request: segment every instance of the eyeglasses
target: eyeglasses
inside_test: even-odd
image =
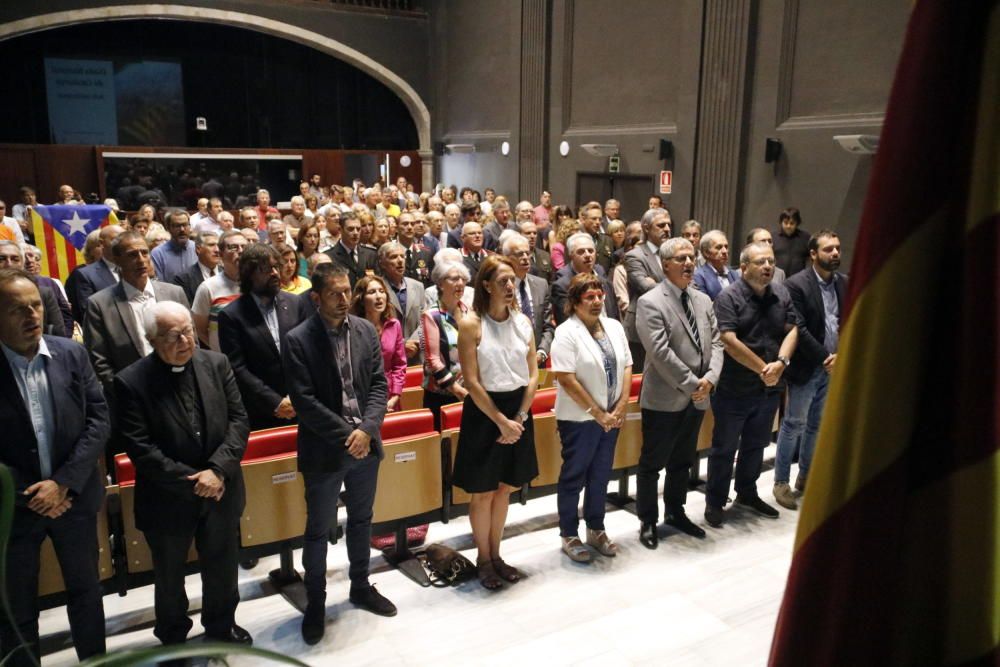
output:
[[[693,262],[694,260],[694,256],[689,254],[685,255],[674,255],[671,259],[679,264],[684,264],[690,261]]]
[[[172,330],[165,333],[161,334],[161,338],[168,344],[173,345],[177,343],[183,337],[192,340],[194,339],[194,331],[192,327],[189,326],[181,330]]]
[[[774,265],[777,263],[773,257],[765,257],[752,260],[748,262],[756,266],[763,266],[767,264]]]

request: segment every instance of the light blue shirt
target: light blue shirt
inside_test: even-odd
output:
[[[158,279],[162,282],[172,283],[175,277],[183,274],[198,261],[194,241],[188,240],[184,246],[177,245],[172,239],[159,245],[151,252],[150,257]]]
[[[825,319],[824,347],[829,354],[836,354],[839,342],[839,305],[836,292],[836,283],[837,277],[834,273],[829,282],[824,281],[814,269],[821,293],[824,307]]]
[[[30,360],[0,343],[5,356],[14,376],[23,400],[29,413],[36,436],[40,469],[42,479],[49,479],[52,474],[51,452],[55,426],[54,406],[46,370],[46,365],[51,358],[51,354],[43,337],[39,342],[39,348],[34,357]]]
[[[279,325],[275,305],[275,299],[272,299],[268,305],[255,294],[250,294],[263,316],[266,325],[270,332],[277,350],[280,354],[281,349]]]

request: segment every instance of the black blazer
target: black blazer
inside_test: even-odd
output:
[[[787,279],[783,282],[791,297],[793,305],[799,316],[799,340],[789,366],[783,375],[791,384],[803,384],[808,381],[818,366],[829,356],[824,346],[825,338],[825,312],[821,293],[814,270],[811,265]],[[844,303],[847,287],[848,275],[836,273],[835,291],[837,296],[842,324]]]
[[[568,319],[564,311],[569,286],[572,279],[576,274],[573,270],[572,264],[568,264],[557,272],[557,278],[551,286],[550,297],[552,308],[552,313],[557,326]],[[603,284],[606,297],[604,301],[604,314],[608,317],[620,321],[620,316],[614,292],[608,280],[604,276],[601,265],[595,264],[595,272]]]
[[[116,402],[119,407],[119,427],[126,451],[136,468],[135,507],[136,526],[141,530],[155,530],[170,534],[186,534],[192,530],[204,510],[217,508],[235,519],[242,513],[245,499],[240,462],[246,446],[250,428],[231,366],[226,356],[210,351],[197,349],[191,362],[206,419],[204,442],[197,437],[173,389],[170,368],[153,353],[130,366],[115,377]],[[185,477],[205,469],[215,470],[223,476],[227,488],[221,501],[200,498],[194,494],[194,484]]]
[[[70,299],[74,319],[78,322],[83,323],[86,312],[87,301],[91,295],[118,282],[116,278],[102,259],[80,268],[72,273],[67,281],[67,292]]]
[[[182,273],[175,276],[172,282],[183,289],[189,303],[193,304],[195,295],[199,286],[204,282],[204,277],[201,268],[200,262],[196,262],[194,266]]]
[[[343,245],[339,242],[325,253],[337,264],[347,269],[349,273],[352,289],[359,279],[369,271],[376,274],[378,267],[377,252],[360,244],[357,246],[358,262],[356,263]]]
[[[303,472],[335,472],[341,470],[350,457],[344,445],[353,429],[342,416],[342,387],[339,375],[334,369],[331,345],[324,320],[318,312],[297,327],[286,337],[282,350],[286,379],[293,405],[298,415],[298,469]],[[388,397],[380,341],[373,325],[363,318],[348,315],[352,367],[356,392],[362,417],[359,428],[371,436],[371,455],[383,458],[380,433]]]
[[[44,339],[52,356],[46,363],[48,383],[53,401],[55,429],[51,442],[52,480],[69,487],[73,503],[69,513],[94,514],[99,510],[104,490],[97,464],[110,432],[107,404],[83,346],[71,340],[45,335]],[[0,442],[0,461],[10,469],[17,494],[42,479],[35,431],[6,356],[0,355],[0,419],[4,432]],[[20,496],[15,503],[14,532],[19,534],[41,516],[27,509]]]
[[[288,393],[281,364],[281,355],[257,305],[250,294],[244,294],[225,307],[218,316],[220,350],[229,358],[253,430],[293,424],[294,420],[282,419],[274,415],[275,409]],[[279,292],[274,299],[279,328],[279,339],[283,342],[290,331],[312,314],[305,307],[303,300],[286,292]]]

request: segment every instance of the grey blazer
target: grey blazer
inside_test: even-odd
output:
[[[662,264],[656,253],[651,252],[645,240],[625,255],[624,260],[629,298],[629,304],[624,323],[626,336],[629,341],[634,343],[640,341],[636,328],[636,310],[639,297],[646,293],[664,280]]]
[[[420,316],[423,311],[425,299],[425,288],[421,282],[412,278],[404,277],[407,295],[407,301],[406,312],[399,315],[405,338],[416,340],[419,332],[421,321]],[[393,305],[398,315],[400,311],[400,305],[394,290],[390,287],[388,293],[389,302]]]
[[[686,408],[701,378],[707,378],[713,385],[717,385],[723,362],[723,347],[711,298],[690,286],[687,290],[701,343],[700,350],[696,343],[680,299],[680,289],[668,281],[664,281],[638,299],[635,327],[646,353],[646,357],[640,401],[641,408],[667,412],[677,412]],[[706,409],[708,400],[695,404],[698,409]]]
[[[550,295],[549,283],[545,279],[528,273],[525,278],[530,292],[532,308],[532,324],[535,337],[536,349],[544,352],[549,356],[555,330]]]
[[[136,323],[127,300],[123,283],[118,283],[97,292],[89,298],[83,328],[84,342],[89,354],[95,372],[105,391],[106,397],[113,397],[113,380],[115,375],[144,356],[142,340],[145,336],[140,323]],[[182,288],[173,284],[152,280],[152,287],[157,301],[175,301],[189,309],[190,305]]]

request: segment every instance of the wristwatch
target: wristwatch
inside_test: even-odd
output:
[[[523,411],[519,411],[516,416],[520,419],[521,423],[523,423],[527,420],[528,416],[529,416],[527,412]]]
[[[776,360],[780,361],[786,368],[790,365],[790,361],[788,357],[783,356],[779,355]]]

